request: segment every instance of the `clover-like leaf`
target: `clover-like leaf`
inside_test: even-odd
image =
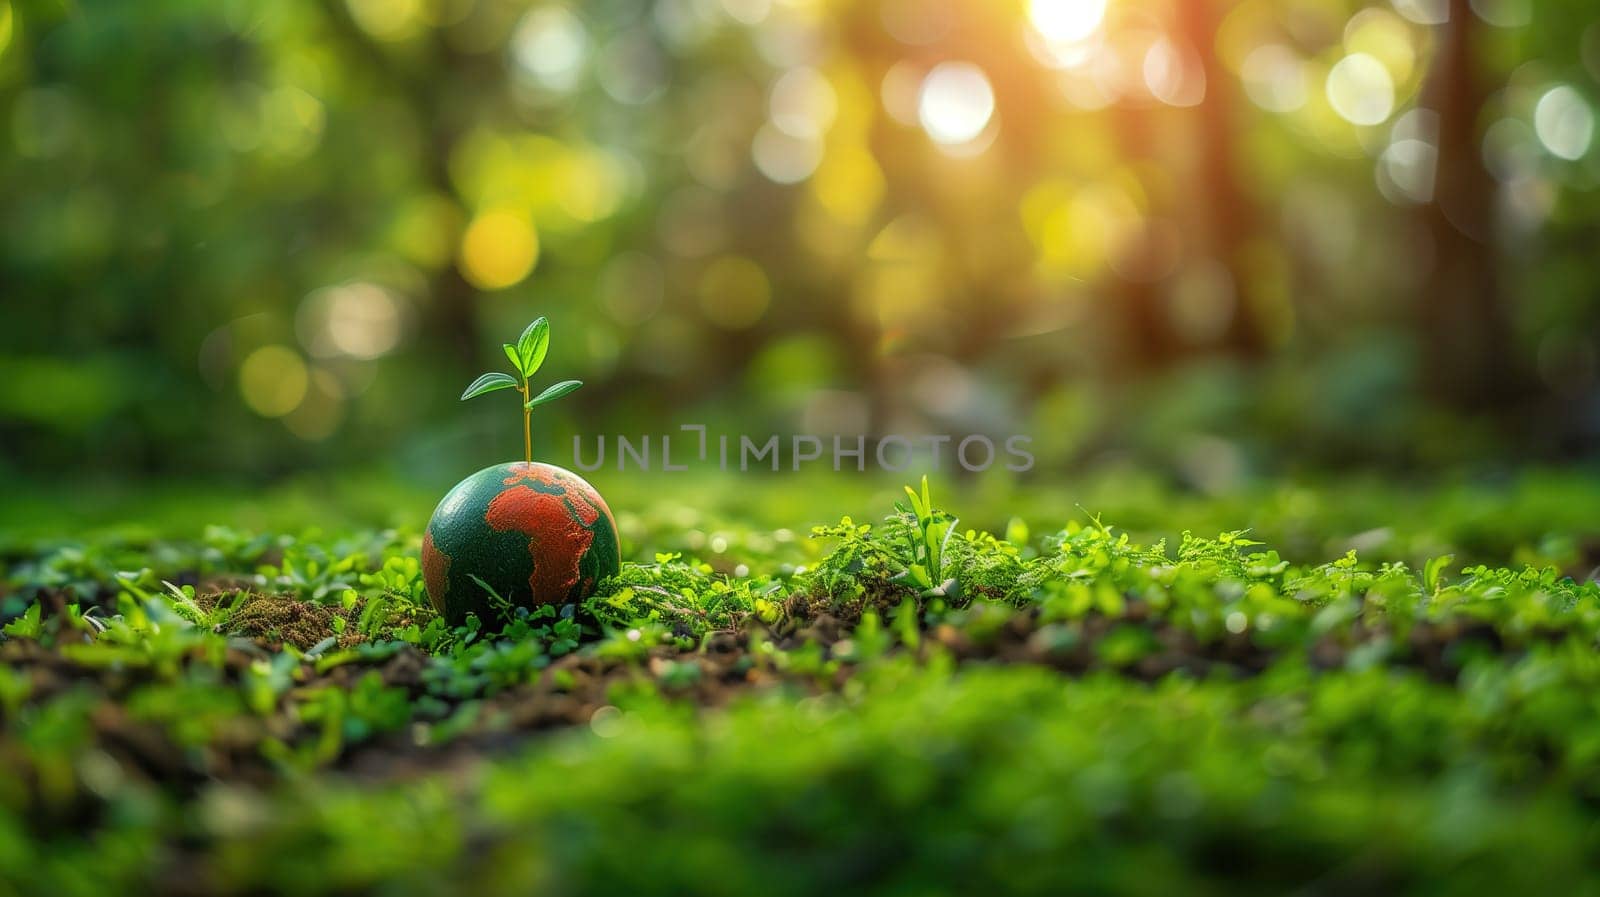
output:
[[[582,382],[575,380],[566,380],[551,386],[527,402],[525,407],[530,409],[536,406],[566,395],[581,387]]]
[[[519,338],[516,349],[520,357],[519,369],[525,377],[531,377],[542,365],[548,351],[550,337],[548,320],[544,317],[540,317],[528,325]]]
[[[519,382],[508,374],[497,372],[483,374],[471,383],[463,393],[461,397],[463,401],[486,393],[508,388],[515,388]]]
[[[527,373],[524,369],[524,365],[518,348],[510,343],[505,343],[503,347],[504,352],[511,364],[513,369],[519,374],[526,377]]]

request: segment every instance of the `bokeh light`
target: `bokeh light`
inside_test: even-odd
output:
[[[414,36],[420,32],[425,23],[423,17],[424,0],[346,0],[351,17],[365,32],[382,41],[400,41]]]
[[[1564,160],[1575,160],[1585,156],[1591,144],[1595,126],[1594,113],[1590,105],[1578,91],[1569,85],[1562,84],[1551,88],[1541,96],[1535,108],[1534,125],[1539,141],[1553,155]]]
[[[1144,82],[1151,95],[1167,105],[1182,107],[1196,106],[1204,100],[1206,85],[1203,63],[1193,49],[1185,43],[1178,43],[1164,36],[1151,44],[1144,57],[1142,69]]]
[[[777,129],[792,137],[804,140],[815,140],[821,137],[832,124],[837,111],[837,100],[835,92],[825,77],[811,67],[798,67],[783,74],[773,85],[769,98],[771,122]]]
[[[554,91],[569,91],[574,88],[582,72],[588,50],[588,37],[582,22],[563,6],[548,6],[534,9],[525,15],[512,38],[511,51],[518,68],[541,87]]]
[[[1385,65],[1375,57],[1366,53],[1352,53],[1339,60],[1329,72],[1326,83],[1326,94],[1331,106],[1340,117],[1355,125],[1368,126],[1380,124],[1388,119],[1394,110],[1395,98],[1394,81]]]
[[[667,76],[667,63],[659,47],[647,30],[637,28],[622,32],[606,43],[599,54],[597,74],[600,85],[608,96],[620,103],[636,106],[647,104],[659,97],[666,88]]]
[[[1047,271],[1072,278],[1089,279],[1097,276],[1142,233],[1144,225],[1139,207],[1126,182],[1113,182],[1077,185],[1060,182],[1047,182],[1028,194],[1023,205],[1024,224],[1037,246],[1041,265]]]
[[[1533,0],[1470,0],[1470,8],[1480,19],[1491,25],[1502,28],[1518,28],[1526,25],[1532,20],[1533,8]]]
[[[745,25],[758,25],[771,13],[772,0],[721,0],[721,6],[725,13],[736,22]]]
[[[1422,25],[1442,25],[1449,20],[1449,0],[1392,0],[1392,5],[1398,13],[1410,21]]]
[[[1531,126],[1520,118],[1507,116],[1499,119],[1489,126],[1483,140],[1483,157],[1486,167],[1494,177],[1503,182],[1511,182],[1527,176],[1535,169],[1537,161],[1542,155],[1540,143]]]
[[[919,125],[918,112],[919,95],[925,73],[921,67],[909,60],[901,60],[890,67],[883,77],[880,87],[880,98],[889,117],[902,125],[915,126]]]
[[[573,228],[600,221],[613,215],[621,205],[630,186],[630,173],[627,161],[619,156],[591,147],[565,147],[554,163],[552,190],[539,199],[551,199],[561,214],[552,218],[552,224],[561,224],[564,220],[572,222]]]
[[[372,360],[388,353],[398,345],[403,330],[399,303],[389,291],[373,283],[356,282],[315,291],[302,302],[296,318],[296,329],[301,343],[311,355],[322,358],[342,356],[358,360]]]
[[[308,369],[301,356],[292,349],[281,345],[269,345],[257,349],[248,355],[240,366],[239,377],[239,389],[246,405],[262,417],[277,418],[287,415],[300,405],[307,392],[309,380]]]
[[[1028,16],[1031,23],[1046,40],[1056,43],[1072,43],[1082,41],[1094,33],[1104,20],[1106,12],[1106,0],[1030,0],[1028,7]]]
[[[773,122],[760,127],[752,143],[751,152],[754,163],[759,171],[772,181],[782,184],[792,184],[805,180],[815,171],[821,159],[823,147],[818,137],[801,137],[782,131]]]
[[[447,197],[435,194],[421,194],[407,200],[394,217],[390,231],[390,245],[411,263],[430,270],[441,268],[449,262],[454,252],[462,225],[463,215],[455,203]]]
[[[1258,46],[1249,53],[1241,67],[1241,75],[1246,93],[1255,104],[1270,112],[1285,113],[1296,111],[1304,106],[1308,98],[1308,88],[1304,62],[1295,52],[1282,44],[1269,43]]]
[[[709,321],[718,327],[729,330],[746,329],[760,320],[766,312],[771,300],[771,286],[768,278],[761,266],[752,260],[741,256],[725,256],[716,259],[707,267],[699,281],[699,300],[701,309]]]
[[[1047,67],[1057,69],[1072,69],[1081,68],[1092,60],[1101,47],[1097,35],[1085,40],[1076,42],[1055,42],[1047,40],[1035,30],[1029,30],[1024,36],[1025,44],[1036,60]]]
[[[1379,187],[1387,198],[1398,202],[1427,203],[1433,198],[1438,151],[1434,143],[1414,138],[1405,138],[1391,142],[1379,159]]]
[[[540,246],[536,231],[526,216],[507,210],[491,210],[475,218],[462,236],[459,261],[461,273],[473,285],[485,290],[500,290],[517,284],[529,275],[538,260]]]
[[[286,159],[300,159],[311,155],[321,143],[327,112],[320,100],[302,88],[291,85],[282,85],[267,92],[262,101],[261,146],[267,153]]]
[[[1350,19],[1345,28],[1343,45],[1348,54],[1363,53],[1371,56],[1383,65],[1393,84],[1403,84],[1411,77],[1416,65],[1416,48],[1413,43],[1412,26],[1400,17],[1380,7],[1370,7],[1359,12]]]
[[[830,153],[812,181],[812,191],[818,202],[835,220],[853,224],[863,223],[882,201],[886,188],[884,173],[873,156],[866,148],[850,147]]]
[[[922,83],[918,102],[919,121],[929,137],[939,144],[952,147],[973,142],[982,134],[990,122],[995,110],[995,96],[989,80],[978,66],[964,62],[944,62],[930,71]]]
[[[329,371],[321,368],[313,368],[310,372],[303,398],[296,407],[282,418],[283,425],[293,434],[306,441],[317,442],[328,438],[336,432],[344,418],[344,387],[337,377]]]
[[[1095,393],[1105,371],[1145,372],[1216,357],[1275,365],[1285,332],[1337,351],[1346,325],[1393,335],[1420,371],[1428,333],[1396,306],[1441,307],[1450,247],[1434,215],[1481,239],[1505,266],[1496,301],[1527,339],[1506,351],[1524,354],[1553,327],[1593,333],[1593,315],[1590,285],[1567,248],[1581,244],[1600,170],[1595,144],[1600,19],[1528,15],[1526,0],[1478,0],[1457,20],[1453,0],[1370,0],[1340,3],[880,0],[865,7],[808,0],[672,0],[642,5],[470,0],[336,0],[326,16],[237,4],[103,12],[121,34],[141,34],[124,76],[85,64],[70,31],[17,0],[0,0],[0,136],[10,145],[3,266],[18,296],[82,302],[83,333],[112,334],[94,354],[158,371],[202,357],[202,377],[170,389],[212,412],[273,410],[261,447],[346,458],[434,412],[391,400],[425,376],[450,380],[480,364],[523,310],[561,319],[602,426],[628,415],[629,378],[647,377],[697,403],[702,381],[747,390],[746,365],[796,333],[831,342],[847,363],[826,386],[869,396],[876,428],[902,405],[886,372],[901,352],[956,359],[981,391],[1012,381],[1018,429],[1062,387]],[[300,355],[306,388],[294,407],[255,380],[243,409],[242,361],[272,345]],[[53,344],[82,346],[74,315],[41,307],[17,327]],[[224,34],[236,65],[190,50]],[[114,102],[122,89],[149,95],[155,118]],[[174,324],[163,331],[139,314],[158,295]],[[771,414],[774,428],[792,424],[802,401],[784,399]],[[1448,107],[1462,127],[1441,138],[1436,110]],[[46,437],[7,429],[41,458]],[[1457,178],[1481,161],[1491,178]],[[1460,29],[1474,52],[1449,52]]]

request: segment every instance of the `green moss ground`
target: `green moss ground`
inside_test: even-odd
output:
[[[239,518],[226,496],[120,496],[95,521],[23,493],[6,511],[0,611],[8,620],[0,647],[0,890],[21,893],[860,893],[1493,893],[1537,889],[1600,891],[1600,600],[1600,477],[1547,471],[1498,481],[1403,485],[1375,481],[1265,486],[1207,499],[1122,475],[1043,493],[1001,483],[935,488],[937,511],[919,514],[883,483],[859,488],[701,486],[698,506],[621,484],[610,495],[625,542],[623,573],[584,606],[451,629],[433,615],[419,582],[417,529],[430,504],[395,486],[323,516],[311,489],[285,491],[246,510],[260,530],[204,525]]]

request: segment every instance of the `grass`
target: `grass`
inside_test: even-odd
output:
[[[717,490],[701,508],[615,497],[630,562],[583,607],[520,613],[503,629],[445,626],[421,591],[415,526],[254,532],[160,521],[180,538],[108,527],[70,541],[14,531],[3,550],[0,657],[0,892],[532,893],[1060,893],[1499,892],[1555,885],[1600,890],[1590,859],[1600,844],[1600,588],[1590,576],[1600,480],[1579,472],[1545,472],[1502,483],[1385,490],[1381,484],[1263,487],[1254,495],[1205,499],[1160,489],[1085,485],[1136,522],[1133,534],[1059,499],[980,483],[894,503],[893,490],[870,488],[879,510],[843,520],[816,512],[840,492],[794,496]],[[1211,536],[1144,534],[1230,516]]]

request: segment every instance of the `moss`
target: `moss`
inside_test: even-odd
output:
[[[244,636],[271,646],[287,643],[305,651],[335,634],[334,621],[337,616],[346,620],[344,632],[338,635],[338,647],[349,647],[361,641],[355,625],[355,614],[343,609],[282,596],[266,595],[250,595],[239,603],[227,620],[226,627],[231,634]]]

